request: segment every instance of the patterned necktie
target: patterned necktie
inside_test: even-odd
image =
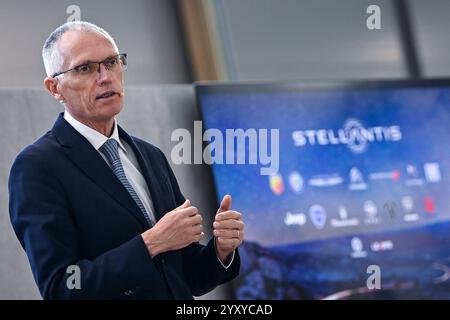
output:
[[[118,142],[113,139],[109,139],[100,147],[100,151],[105,155],[109,162],[113,171],[116,176],[126,189],[132,198],[136,203],[140,209],[149,225],[150,226],[154,226],[154,221],[155,220],[151,219],[144,206],[140,199],[128,180],[126,176],[119,156],[118,149]]]

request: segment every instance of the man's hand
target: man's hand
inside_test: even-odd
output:
[[[225,195],[216,214],[215,220],[213,224],[213,233],[215,237],[217,254],[220,260],[225,263],[230,254],[242,243],[244,235],[244,224],[240,213],[236,211],[230,210],[231,206],[231,201],[232,199],[230,195]]]
[[[164,215],[152,228],[141,234],[152,258],[157,255],[164,252],[183,248],[194,242],[200,241],[204,236],[202,221],[202,219],[196,207],[190,205],[190,201],[186,199],[185,203]]]

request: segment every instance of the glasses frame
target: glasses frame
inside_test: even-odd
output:
[[[127,53],[119,53],[119,54],[112,56],[108,57],[105,59],[101,61],[89,61],[82,64],[76,66],[70,69],[60,72],[55,73],[50,77],[54,78],[58,76],[74,70],[84,65],[94,63],[99,65],[98,70],[100,69],[100,65],[105,63],[108,59],[119,57],[119,60],[125,62],[123,65],[123,70],[125,70],[127,66],[127,60],[126,62],[127,57]],[[108,69],[105,64],[106,69]]]

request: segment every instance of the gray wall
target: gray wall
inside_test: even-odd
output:
[[[127,83],[137,85],[142,84],[189,83],[189,77],[187,65],[184,53],[179,25],[175,12],[175,5],[173,0],[57,0],[1,0],[0,5],[0,36],[1,50],[0,69],[3,75],[0,79],[0,87],[42,86],[45,73],[41,57],[41,48],[48,35],[58,26],[65,22],[70,15],[66,13],[67,7],[73,4],[79,5],[81,12],[81,19],[95,23],[107,30],[115,39],[121,51],[129,53],[129,68],[127,74]]]
[[[413,25],[418,45],[418,51],[424,75],[428,77],[435,77],[450,76],[450,17],[450,1],[446,0],[430,0],[426,1],[420,0],[409,0],[411,7]]]
[[[233,80],[265,80],[351,78],[395,78],[408,76],[399,31],[398,20],[392,0],[214,0],[221,41],[225,53],[224,57]],[[407,0],[421,68],[425,77],[435,77],[450,76],[450,20],[448,16],[450,11],[450,0]],[[368,30],[366,26],[366,8],[372,4],[380,5],[381,11],[382,30]]]
[[[2,89],[0,95],[1,115],[0,119],[1,137],[5,139],[0,156],[0,299],[40,299],[39,294],[34,283],[26,256],[14,234],[9,219],[7,181],[12,161],[21,149],[32,142],[51,128],[58,114],[62,109],[44,89],[12,90]],[[193,120],[199,120],[192,85],[167,85],[165,86],[144,86],[138,87],[130,86],[126,88],[125,108],[119,117],[119,124],[131,134],[142,138],[160,147],[166,155],[170,162],[170,152],[175,143],[170,140],[172,131],[176,128],[186,128],[193,133]],[[191,199],[192,203],[198,207],[204,219],[204,225],[207,232],[207,238],[211,237],[211,230],[213,218],[216,211],[216,201],[212,192],[213,188],[213,182],[206,166],[200,165],[175,165],[171,164],[185,197]],[[209,294],[200,298],[221,299],[226,298],[226,287],[220,287]]]
[[[397,21],[391,0],[270,0],[215,0],[217,20],[221,30],[221,38],[226,51],[225,57],[231,73],[231,79],[242,80],[252,80],[271,79],[275,80],[298,79],[362,78],[403,77],[407,75],[403,61],[403,54],[399,38]],[[381,7],[382,30],[369,30],[366,26],[366,8],[373,3]]]

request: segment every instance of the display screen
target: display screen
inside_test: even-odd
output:
[[[239,249],[242,258],[240,276],[232,283],[236,299],[449,299],[450,293],[450,82],[445,80],[417,81],[389,81],[313,84],[286,84],[196,85],[197,95],[203,119],[204,139],[211,156],[210,161],[219,201],[226,193],[233,197],[232,208],[241,212],[246,225],[244,243]]]

